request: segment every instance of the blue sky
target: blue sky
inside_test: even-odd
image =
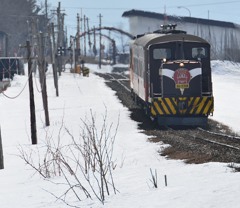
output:
[[[121,17],[124,11],[135,9],[163,13],[165,10],[168,15],[189,16],[210,19],[233,22],[239,24],[240,24],[240,0],[224,0],[220,1],[214,0],[190,0],[149,0],[145,1],[141,0],[122,0],[118,1],[108,0],[90,0],[86,1],[78,0],[47,0],[51,7],[50,9],[54,9],[58,6],[58,2],[62,2],[61,3],[62,8],[66,14],[66,24],[69,32],[75,31],[77,23],[76,19],[77,13],[84,15],[89,18],[90,27],[97,27],[99,24],[99,17],[100,12],[102,16],[102,25],[107,26],[121,27],[126,29],[128,27],[126,18]],[[46,0],[38,0],[43,2]]]

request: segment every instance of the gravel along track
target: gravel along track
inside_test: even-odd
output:
[[[209,120],[207,129],[196,128],[174,129],[161,129],[157,124],[150,120],[138,106],[136,106],[131,97],[129,83],[128,75],[110,73],[112,74],[103,74],[97,73],[97,75],[105,79],[106,85],[113,89],[121,102],[125,106],[131,111],[131,118],[139,123],[139,128],[147,135],[153,136],[148,141],[155,142],[160,142],[164,144],[168,144],[169,147],[159,150],[159,154],[171,159],[181,159],[188,163],[222,162],[230,163],[231,165],[235,163],[240,163],[240,138],[235,136],[228,127],[210,119]],[[239,167],[233,167],[237,170]]]

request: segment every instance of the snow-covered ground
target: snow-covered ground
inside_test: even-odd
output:
[[[67,202],[77,207],[138,208],[142,207],[155,208],[163,207],[172,208],[238,208],[240,203],[240,186],[239,182],[240,174],[234,172],[224,163],[210,163],[194,165],[190,165],[178,160],[169,160],[159,155],[157,151],[162,148],[163,144],[149,143],[146,136],[138,130],[137,123],[129,118],[130,113],[127,108],[123,107],[113,91],[106,86],[103,79],[91,73],[89,77],[84,77],[65,71],[59,79],[59,97],[56,96],[51,69],[47,74],[47,82],[50,126],[46,128],[44,123],[45,119],[43,110],[38,77],[34,78],[34,90],[37,126],[38,145],[31,145],[30,119],[28,81],[27,76],[16,76],[5,93],[0,95],[0,120],[5,169],[0,170],[0,208],[64,208],[68,206],[55,198],[52,194],[59,196],[65,192],[67,187],[61,183],[65,181],[63,176],[57,176],[47,180],[42,178],[19,157],[21,148],[26,153],[32,152],[31,159],[38,164],[42,153],[49,141],[57,143],[60,141],[61,145],[68,145],[70,135],[65,132],[65,127],[74,137],[79,137],[81,130],[82,123],[93,114],[98,127],[102,128],[102,116],[107,115],[106,124],[113,124],[113,129],[119,124],[115,141],[113,158],[116,168],[112,171],[115,185],[119,192],[106,197],[105,205],[101,204],[96,198],[90,199],[83,198],[79,203],[71,192]],[[213,77],[213,85],[215,101],[215,112],[212,118],[230,126],[235,132],[240,132],[239,120],[240,112],[238,107],[240,83],[240,65],[228,62],[212,61]],[[158,188],[153,188],[150,169],[157,172]],[[112,70],[109,66],[98,69],[96,65],[88,65],[91,70],[101,72]],[[165,187],[165,175],[167,179],[168,185]]]
[[[240,82],[240,63],[234,63],[227,61],[223,62],[217,61],[212,61],[213,79],[213,84],[215,104],[215,110],[213,118],[214,119],[224,123],[230,126],[236,132],[240,133],[240,125],[239,121],[240,111],[238,102],[240,100],[238,95],[239,93],[240,85],[239,80]]]

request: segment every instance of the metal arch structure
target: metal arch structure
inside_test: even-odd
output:
[[[96,31],[106,30],[111,31],[117,32],[126,36],[130,38],[130,39],[134,39],[135,37],[135,36],[125,31],[118,28],[112,27],[108,27],[105,26],[101,27],[89,29],[86,31],[80,34],[76,33],[76,34],[75,38],[78,39],[81,37],[92,34],[93,33]],[[113,48],[113,64],[116,64],[116,44],[115,40],[114,40],[108,36],[103,34],[100,31],[99,35],[100,35],[107,38],[108,39],[112,42]]]
[[[100,35],[106,38],[110,41],[111,41],[113,49],[113,64],[116,64],[116,44],[115,40],[108,36],[104,34],[97,33],[97,35]],[[78,36],[80,38],[90,34],[94,34],[94,32],[95,30],[96,32],[96,28],[94,29],[92,29],[83,33]],[[99,29],[97,29],[97,30],[101,30]]]
[[[101,30],[105,30],[118,32],[124,35],[130,37],[128,38],[134,39],[135,37],[135,36],[125,31],[118,28],[113,27],[109,27],[103,26],[105,27],[94,28],[92,29],[89,31],[93,30],[92,31],[96,30],[94,31],[99,30],[100,31]]]
[[[108,39],[108,40],[112,42],[113,50],[113,64],[116,64],[116,44],[115,40],[108,36],[104,34],[101,34],[101,36],[102,36]],[[95,31],[90,31],[92,32],[86,32],[81,34],[79,37],[82,37],[88,34],[95,34],[93,32]],[[100,33],[99,33],[96,35],[100,35]]]
[[[87,33],[95,31],[105,30],[119,32],[119,33],[124,35],[132,39],[136,38],[135,37],[135,36],[125,31],[118,28],[112,27],[108,27],[104,26],[104,27],[93,28],[88,30],[88,31],[81,33],[85,35],[85,33]],[[76,34],[76,38],[77,36],[79,34]]]
[[[113,50],[112,57],[113,55],[113,65],[116,64],[116,44],[115,40],[108,36],[104,34],[97,33],[97,35],[100,35],[106,38],[110,41],[111,41]],[[91,32],[90,34],[92,34]]]

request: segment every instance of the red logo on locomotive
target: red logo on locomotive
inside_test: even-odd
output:
[[[179,89],[182,89],[189,88],[189,84],[191,77],[190,72],[186,69],[184,69],[180,68],[182,69],[177,69],[174,73],[173,78],[175,82],[175,87]]]

